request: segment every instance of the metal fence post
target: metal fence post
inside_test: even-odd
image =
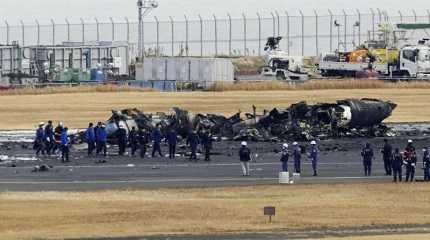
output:
[[[346,53],[347,49],[347,15],[344,9],[341,11],[343,11],[344,17],[344,50]]]
[[[242,16],[243,20],[244,34],[243,32],[244,36],[244,56],[248,55],[247,54],[247,20],[245,15],[243,12]]]
[[[20,20],[21,27],[22,33],[22,46],[25,46],[25,26],[23,20]]]
[[[186,41],[185,45],[186,51],[186,56],[189,56],[189,23],[188,18],[184,13],[185,24],[186,30],[185,35]]]
[[[304,44],[305,34],[304,19],[304,15],[302,11],[303,10],[298,11],[300,12],[301,18],[301,45],[302,51],[301,49],[301,54],[302,56],[306,55],[304,53],[304,48],[305,48]]]
[[[318,25],[319,21],[318,14],[316,10],[314,10],[315,18],[315,39],[316,43],[315,41],[316,47],[316,56],[319,56],[319,29]]]
[[[200,56],[203,57],[203,20],[200,14],[198,16],[200,24]]]
[[[428,16],[428,20],[430,24],[430,10],[427,9],[426,11]]]
[[[375,38],[375,13],[373,9],[371,7],[370,9],[372,17],[372,40],[376,39]],[[369,38],[368,40],[370,40]]]
[[[287,53],[289,56],[290,52],[290,17],[288,11],[285,11],[286,16],[287,20],[287,35],[286,33],[287,37]]]
[[[381,25],[382,21],[381,11],[378,7],[377,9],[378,17],[379,21],[378,24]]]
[[[129,45],[130,41],[130,22],[128,18],[128,17],[123,18],[125,19],[125,22],[127,26],[127,30],[126,28],[127,33],[126,40]]]
[[[261,56],[261,33],[262,35],[261,30],[261,16],[258,12],[256,13],[258,20],[258,55]]]
[[[169,17],[171,25],[171,55],[173,58],[174,54],[174,21],[172,17],[170,15]]]
[[[154,17],[156,24],[156,53],[155,53],[157,57],[160,55],[159,36],[159,21],[157,16],[154,16]]]
[[[114,21],[112,17],[109,17],[111,23],[112,33],[112,42],[116,41],[115,40],[115,25]]]
[[[275,37],[276,35],[276,23],[275,16],[273,12],[270,12],[270,13],[272,17],[272,31],[273,35],[271,36]]]
[[[358,17],[358,46],[362,45],[361,44],[361,23],[362,25],[361,20],[361,13],[358,8],[357,10],[356,8],[356,10]]]
[[[85,43],[85,23],[83,19],[84,18],[80,18],[81,23],[82,27],[82,43]]]
[[[8,46],[10,42],[10,28],[9,24],[7,20],[5,20],[6,30],[6,42]]]
[[[94,18],[96,25],[96,38],[99,43],[100,40],[100,24],[97,18],[97,17]]]
[[[227,17],[228,15],[229,29],[229,56],[232,56],[232,19],[230,14],[228,12]]]
[[[412,10],[414,17],[415,24],[418,20],[417,17],[417,14],[415,10],[414,9]]]
[[[218,55],[218,32],[217,19],[215,14],[213,14],[214,23],[214,27],[215,41],[215,57],[219,56]]]
[[[399,9],[398,13],[400,17],[400,23],[403,23],[403,15],[401,11]]]
[[[275,14],[277,18],[277,36],[278,36],[282,35],[280,33],[280,18],[279,14],[277,10],[275,10]]]
[[[330,18],[330,23],[329,32],[330,30],[329,37],[329,45],[330,45],[329,47],[331,53],[333,49],[333,24],[334,26],[333,18],[333,14],[331,10],[329,8],[328,10]]]
[[[52,19],[51,18],[52,30],[52,45],[55,46],[55,42],[56,38],[55,40],[56,32],[56,24],[54,20]]]
[[[40,43],[40,25],[38,20],[37,19],[35,20],[36,24],[37,38],[37,44],[39,47]]]
[[[67,18],[65,19],[67,30],[67,39],[70,43],[71,38],[70,37],[70,23]]]

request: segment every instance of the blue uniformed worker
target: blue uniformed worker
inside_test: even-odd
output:
[[[402,173],[403,161],[403,157],[398,148],[396,148],[393,155],[392,160],[392,166],[393,182],[397,182],[397,178],[399,181],[400,182],[402,182]]]
[[[49,155],[53,154],[54,144],[55,144],[54,133],[53,125],[51,120],[49,120],[47,125],[45,127],[45,147],[47,155]]]
[[[297,142],[294,142],[293,145],[293,155],[292,153],[294,160],[294,165],[295,173],[301,173],[301,149]]]
[[[173,128],[167,133],[166,138],[166,142],[168,143],[169,151],[169,159],[175,159],[176,152],[176,148],[178,140],[178,135],[176,131]]]
[[[424,177],[424,181],[430,181],[430,147],[429,147],[425,149],[423,157],[423,163]]]
[[[97,149],[96,154],[97,156],[103,151],[104,156],[106,157],[107,155],[107,138],[106,125],[102,124],[98,129],[96,133],[97,139]],[[98,162],[102,162],[104,161],[100,161]]]
[[[153,145],[152,157],[154,158],[156,153],[158,153],[161,158],[163,156],[161,150],[161,142],[163,137],[161,132],[160,127],[158,124],[155,129],[153,129],[151,136],[152,141]]]
[[[188,136],[187,141],[187,145],[191,146],[190,147],[191,152],[189,160],[192,161],[192,160],[197,161],[197,150],[200,140],[198,135],[196,131],[192,131]]]
[[[373,162],[374,153],[370,143],[366,143],[364,148],[362,150],[361,155],[363,159],[363,163],[365,176],[371,176],[372,160]]]
[[[95,130],[93,126],[93,123],[89,123],[89,125],[85,132],[85,138],[87,142],[88,147],[88,151],[87,152],[88,156],[91,156],[95,148],[95,143],[96,139]]]
[[[310,159],[312,163],[313,173],[314,171],[313,176],[317,176],[317,167],[319,151],[318,148],[316,141],[311,141],[311,147],[309,153],[309,159]]]
[[[201,139],[201,144],[204,150],[205,156],[205,161],[209,161],[211,160],[210,158],[211,152],[213,145],[213,141],[212,136],[209,131],[205,131],[202,136]]]
[[[39,153],[45,154],[45,138],[44,123],[40,121],[38,129],[36,131],[35,137],[34,148],[36,151],[36,155],[39,156]]]
[[[137,131],[135,126],[133,126],[129,133],[129,142],[131,150],[131,156],[134,157],[137,150],[139,146],[139,140],[138,131]]]
[[[140,156],[142,159],[146,157],[145,156],[147,151],[147,145],[150,141],[151,137],[149,133],[146,129],[140,129],[138,133],[139,144],[140,148]]]
[[[384,144],[383,148],[381,152],[383,156],[384,165],[385,171],[385,175],[387,176],[391,176],[392,174],[392,165],[391,167],[392,162],[392,158],[393,154],[392,150],[392,146],[389,144],[387,139],[384,139]]]
[[[280,160],[282,164],[282,171],[284,172],[288,172],[288,168],[289,154],[290,154],[288,149],[289,147],[290,146],[286,143],[284,143],[282,147],[281,154],[281,158]]]
[[[414,182],[416,168],[417,158],[416,150],[414,146],[413,147],[413,142],[412,140],[408,140],[408,144],[406,148],[405,147],[404,158],[405,162],[404,163],[406,166],[406,182],[410,182],[408,181]]]
[[[68,129],[69,128],[65,127],[61,135],[61,158],[63,163],[69,162],[69,142],[68,133]]]
[[[247,143],[248,142],[242,142],[241,145],[241,147],[239,151],[239,156],[241,164],[243,175],[244,176],[250,176],[250,168],[251,154],[251,150],[248,148]]]

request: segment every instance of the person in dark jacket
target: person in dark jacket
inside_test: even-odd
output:
[[[136,127],[133,126],[130,132],[129,133],[129,142],[131,150],[131,156],[134,157],[136,152],[139,147],[139,141],[138,130],[137,132]]]
[[[399,181],[400,182],[402,182],[402,171],[403,161],[403,157],[398,148],[396,148],[393,155],[392,160],[392,166],[393,182],[397,182],[397,178]]]
[[[54,131],[53,127],[52,122],[53,121],[49,120],[47,125],[45,127],[45,138],[44,143],[45,141],[45,147],[47,155],[51,155],[53,153],[52,149],[53,151],[55,143],[54,135]]]
[[[318,158],[319,152],[318,147],[316,141],[311,141],[311,146],[309,154],[309,159],[311,160],[312,164],[313,172],[314,172],[313,176],[317,176],[318,175],[317,170]]]
[[[63,124],[64,123],[60,122],[59,123],[55,129],[54,130],[54,138],[55,142],[52,151],[54,154],[58,149],[61,153],[61,134],[63,131]]]
[[[363,163],[365,176],[371,176],[372,161],[374,156],[374,153],[372,148],[371,147],[370,143],[366,143],[364,148],[362,149],[361,154],[361,155],[363,159]]]
[[[97,150],[98,148],[99,143],[98,138],[98,130],[101,129],[102,124],[103,126],[102,122],[98,122],[96,126],[94,127],[95,139],[95,145]]]
[[[295,173],[301,173],[301,149],[297,142],[294,142],[293,145],[293,155],[292,153],[294,160],[294,165]]]
[[[176,149],[178,138],[177,132],[172,128],[167,134],[166,139],[167,144],[168,142],[169,152],[169,159],[175,159],[176,151]]]
[[[125,154],[127,143],[127,132],[125,128],[124,128],[121,124],[116,132],[116,135],[118,143],[118,154],[119,156],[123,156]]]
[[[288,147],[290,146],[286,143],[282,145],[281,158],[280,160],[282,164],[282,171],[284,172],[288,172],[288,166],[289,156],[289,152]]]
[[[424,177],[424,181],[430,181],[430,147],[429,147],[425,149],[423,156],[423,163]]]
[[[145,129],[140,129],[138,132],[138,138],[140,149],[140,156],[142,159],[146,157],[145,156],[147,151],[147,145],[150,141],[151,137],[147,130]]]
[[[417,156],[415,148],[413,145],[413,141],[412,140],[408,140],[408,144],[404,152],[404,158],[405,162],[404,163],[406,166],[406,180],[404,181],[408,182],[410,181],[413,182],[414,180],[415,175],[417,160]]]
[[[88,147],[88,151],[87,152],[88,156],[91,156],[95,148],[95,146],[96,136],[95,131],[93,127],[93,123],[89,123],[89,125],[85,132],[85,138],[87,142]]]
[[[192,161],[192,160],[197,161],[197,149],[200,141],[199,138],[198,133],[197,135],[196,131],[194,131],[190,133],[187,139],[187,145],[191,146],[190,147],[191,152],[189,160]]]
[[[205,156],[205,161],[209,161],[211,160],[210,158],[211,152],[213,145],[213,141],[212,136],[209,131],[205,131],[202,136],[201,141],[202,146],[204,150]]]
[[[65,127],[61,135],[61,158],[63,163],[69,162],[69,142],[68,133],[68,129],[69,128]]]
[[[239,156],[241,164],[243,175],[244,176],[250,176],[250,167],[251,155],[251,151],[247,146],[247,142],[242,142],[241,145],[241,147],[239,151]]]
[[[40,153],[45,154],[45,134],[44,127],[43,129],[44,124],[42,121],[39,125],[38,129],[36,130],[35,139],[34,149],[36,150],[36,154],[38,157]]]
[[[391,176],[392,174],[392,165],[391,167],[392,162],[392,158],[393,154],[392,150],[392,146],[389,144],[387,139],[384,139],[384,144],[383,148],[381,152],[383,156],[384,165],[386,176]]]
[[[159,156],[162,157],[163,157],[161,150],[162,134],[160,128],[160,126],[156,126],[156,127],[152,132],[151,136],[153,145],[152,157],[154,158],[155,157],[155,153],[158,152]]]
[[[107,136],[106,127],[103,123],[99,129],[98,129],[96,134],[98,143],[97,145],[97,149],[96,153],[97,157],[103,150],[103,154],[106,158],[107,154]],[[101,162],[103,161],[98,161]]]

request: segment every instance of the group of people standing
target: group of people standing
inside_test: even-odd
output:
[[[393,148],[389,143],[387,139],[384,139],[384,145],[381,151],[384,163],[384,168],[387,176],[393,176],[393,181],[395,182],[399,181],[402,182],[403,170],[403,166],[405,166],[406,172],[406,182],[413,182],[415,178],[416,169],[418,164],[418,156],[415,148],[413,144],[413,140],[409,140],[403,152],[402,153],[398,147],[393,150]],[[363,164],[364,168],[365,176],[370,176],[372,169],[372,164],[374,157],[374,152],[372,147],[370,143],[366,143],[365,147],[362,150],[361,154],[363,158]],[[424,181],[430,181],[430,148],[425,148],[423,155],[423,159]]]
[[[62,154],[61,155],[62,162],[69,162],[69,150],[70,140],[68,136],[68,128],[64,126],[62,122],[58,123],[57,127],[54,128],[51,120],[49,120],[47,124],[40,122],[38,127],[36,131],[34,144],[33,148],[36,152],[36,155],[42,154],[43,155],[47,154],[48,156],[57,154],[58,152]]]
[[[170,129],[167,133],[163,133],[158,125],[152,130],[131,128],[128,132],[124,126],[119,125],[112,139],[114,141],[118,144],[118,155],[123,156],[126,152],[126,150],[129,146],[131,155],[133,158],[139,150],[140,152],[140,157],[145,158],[148,149],[148,145],[152,144],[152,152],[151,156],[154,158],[158,155],[163,158],[162,147],[163,140],[168,145],[169,153],[169,159],[176,159],[176,152],[179,139],[178,133],[174,129]],[[106,146],[107,139],[106,126],[100,122],[95,128],[91,122],[85,133],[85,138],[88,144],[88,155],[91,156],[95,148],[97,157],[102,151],[105,157],[107,153]],[[208,131],[204,131],[199,134],[195,131],[193,131],[188,136],[186,140],[187,145],[190,147],[190,152],[189,161],[197,161],[197,153],[199,145],[203,146],[205,157],[205,161],[210,161],[210,158],[213,141],[212,140],[212,136]]]

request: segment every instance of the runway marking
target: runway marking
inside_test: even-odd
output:
[[[138,183],[177,183],[184,182],[182,183],[193,182],[199,182],[203,183],[208,182],[254,182],[273,181],[277,181],[279,178],[250,178],[244,177],[242,178],[190,178],[156,179],[152,179],[130,180],[117,180],[81,181],[16,181],[0,181],[0,184],[9,184],[18,185],[22,184],[37,185],[56,184],[59,185],[82,184],[115,184]],[[392,179],[392,176],[385,176],[363,177],[351,177],[347,176],[345,177],[302,177],[301,181],[309,182],[311,180],[371,180]],[[417,176],[419,178],[423,176]]]

